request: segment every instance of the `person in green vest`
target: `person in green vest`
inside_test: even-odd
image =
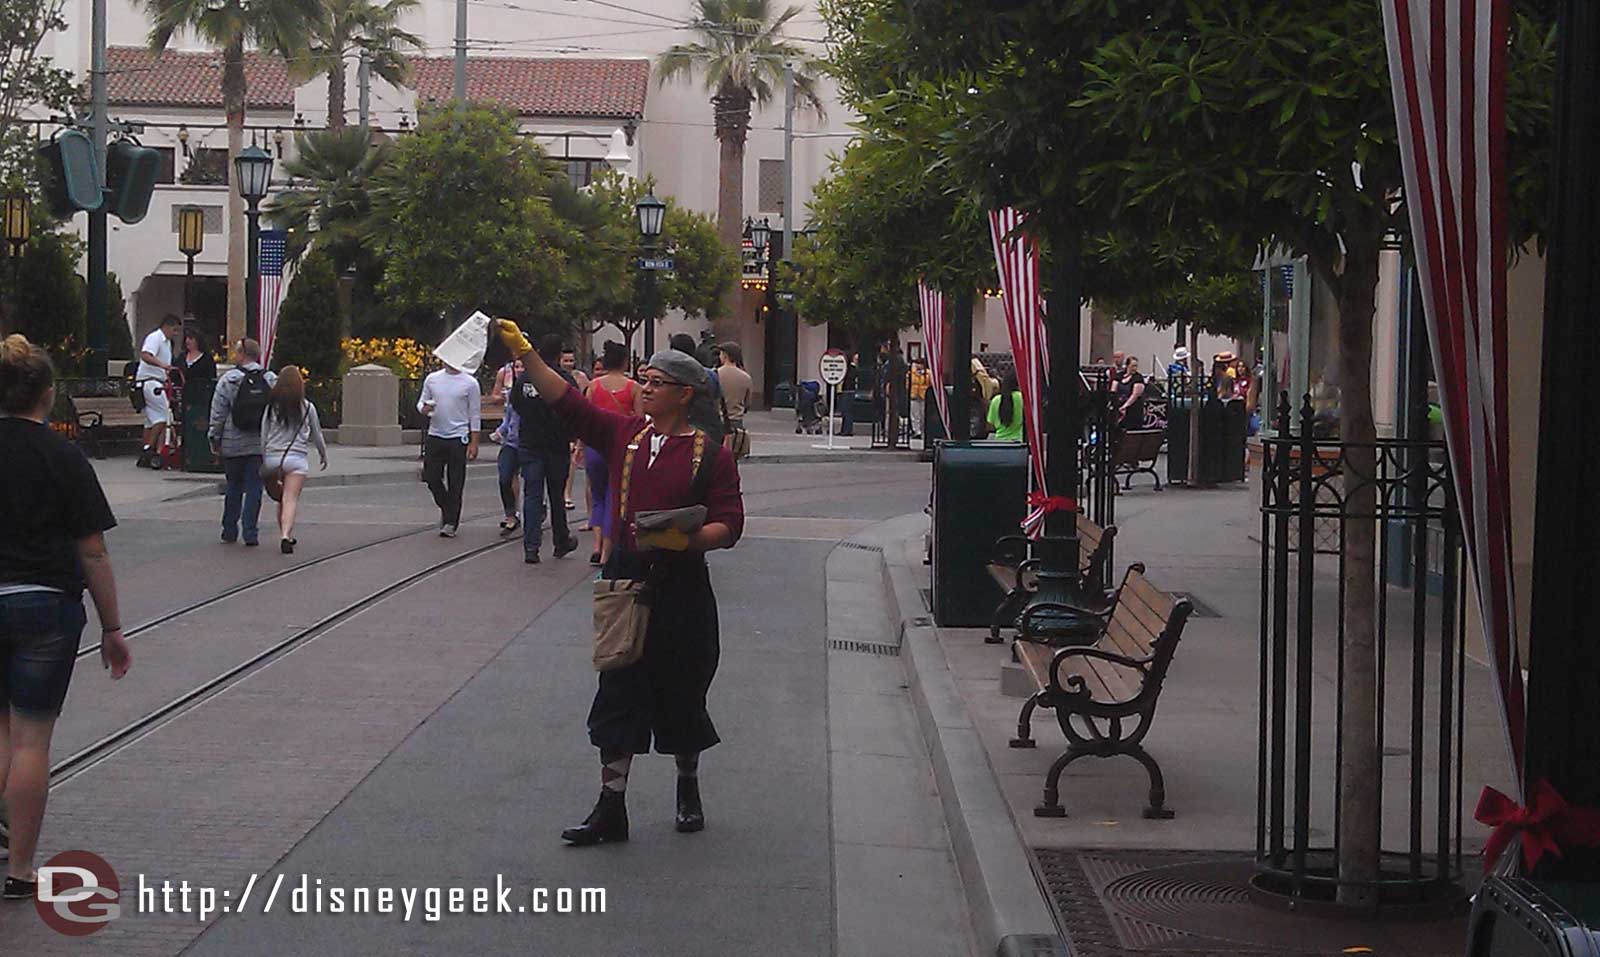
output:
[[[992,431],[992,439],[999,441],[1023,442],[1023,399],[1015,372],[1009,371],[1003,377],[1001,391],[990,400],[986,420]]]

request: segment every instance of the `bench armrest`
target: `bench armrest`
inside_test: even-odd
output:
[[[1023,535],[1006,535],[997,539],[992,548],[992,561],[997,564],[1012,565],[1019,565],[1028,559],[1030,545],[1029,540]]]
[[[80,428],[87,429],[91,429],[100,428],[103,423],[103,417],[102,413],[96,410],[76,411],[77,424]]]

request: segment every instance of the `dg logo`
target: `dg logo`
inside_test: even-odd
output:
[[[55,931],[68,936],[81,937],[95,933],[120,915],[120,885],[114,871],[104,859],[89,851],[73,850],[57,854],[38,870],[38,889],[35,905],[42,920]]]

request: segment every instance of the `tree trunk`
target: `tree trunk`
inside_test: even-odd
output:
[[[329,84],[327,102],[328,113],[326,126],[331,129],[343,128],[346,124],[345,114],[346,106],[346,68],[342,58],[328,71],[328,80]]]
[[[715,131],[719,144],[718,236],[742,261],[741,250],[743,223],[745,145],[749,126],[752,95],[746,89],[725,85],[712,99]],[[743,347],[747,356],[755,354],[753,336],[744,334],[753,323],[753,317],[741,315],[742,286],[736,282],[724,298],[722,317],[712,324],[717,340],[737,342]]]
[[[1091,305],[1090,321],[1091,327],[1089,355],[1092,362],[1109,361],[1115,346],[1114,340],[1115,320],[1111,314]],[[1156,370],[1152,368],[1151,375],[1155,374]]]
[[[234,180],[233,160],[243,148],[243,128],[245,120],[246,82],[243,65],[243,45],[241,39],[225,47],[222,88],[228,133],[228,262],[227,329],[230,343],[244,337],[246,326],[246,291],[247,251],[245,205]]]
[[[1198,349],[1199,330],[1197,322],[1190,322],[1188,326],[1190,361],[1190,375],[1188,386],[1191,396],[1189,401],[1188,430],[1189,434],[1186,485],[1190,488],[1206,487],[1201,478],[1201,410],[1205,403],[1206,389],[1202,387],[1204,368]]]
[[[1378,878],[1381,837],[1378,792],[1381,765],[1376,728],[1382,719],[1377,698],[1376,591],[1376,500],[1374,443],[1376,436],[1371,390],[1372,326],[1379,273],[1379,226],[1368,237],[1352,229],[1345,234],[1344,271],[1337,284],[1341,362],[1341,438],[1345,446],[1344,506],[1351,517],[1345,520],[1344,591],[1344,675],[1341,768],[1338,902],[1349,906],[1374,906],[1377,902],[1373,882]]]

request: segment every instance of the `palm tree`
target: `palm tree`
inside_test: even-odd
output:
[[[321,12],[311,28],[310,47],[305,57],[296,61],[295,78],[302,81],[319,74],[326,75],[329,84],[327,125],[332,129],[345,126],[346,63],[349,55],[366,53],[372,73],[398,87],[408,78],[409,68],[401,48],[424,49],[422,38],[400,28],[399,21],[404,14],[420,5],[420,0],[390,0],[386,3],[375,3],[370,0],[324,0]]]
[[[292,58],[306,46],[310,22],[316,17],[321,0],[141,0],[153,24],[148,39],[152,51],[163,52],[174,35],[186,29],[208,44],[221,48],[223,56],[222,95],[228,128],[229,162],[242,149],[247,87],[243,56],[247,44]],[[230,340],[243,337],[245,325],[245,274],[247,258],[244,204],[236,189],[229,189],[228,330]]]
[[[292,186],[276,194],[265,211],[275,226],[288,231],[287,256],[295,260],[315,241],[329,254],[340,273],[356,262],[363,252],[362,229],[370,210],[369,179],[387,160],[387,142],[373,142],[367,132],[347,126],[297,135],[295,156],[283,164]]]
[[[714,130],[720,146],[718,209],[718,233],[723,242],[738,254],[742,232],[744,155],[753,105],[766,105],[783,86],[786,63],[793,67],[797,104],[821,117],[825,111],[817,90],[817,62],[797,45],[782,38],[785,25],[803,10],[796,4],[775,15],[770,0],[697,0],[697,11],[688,28],[699,35],[698,41],[674,46],[659,57],[656,66],[658,84],[701,72],[714,109]],[[723,314],[736,325],[739,311],[731,301]],[[718,330],[718,338],[732,338],[736,329]],[[729,298],[738,294],[736,286]]]

